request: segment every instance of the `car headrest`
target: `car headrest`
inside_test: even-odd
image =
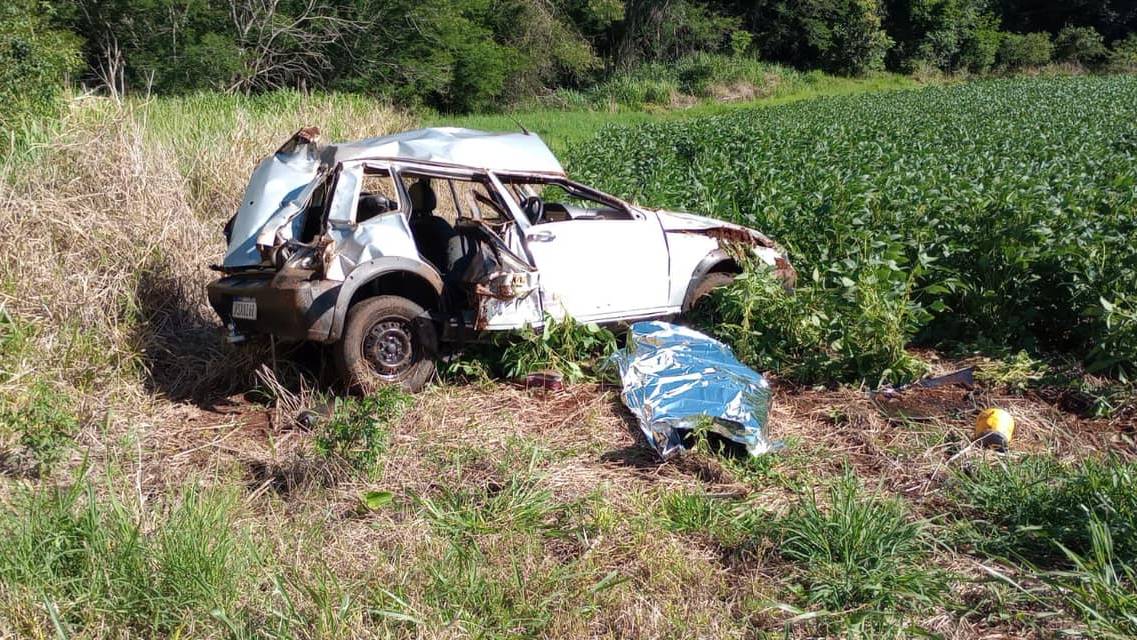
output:
[[[437,204],[437,199],[428,179],[420,179],[411,185],[409,189],[409,194],[412,206],[412,215],[429,215],[433,212]]]

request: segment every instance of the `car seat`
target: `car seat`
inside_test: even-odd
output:
[[[448,269],[448,249],[451,239],[456,235],[453,227],[443,218],[434,214],[434,210],[437,204],[437,199],[428,179],[420,179],[410,186],[409,191],[412,209],[409,221],[412,234],[420,254],[441,272],[445,273]]]

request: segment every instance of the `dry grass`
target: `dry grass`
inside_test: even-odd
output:
[[[234,100],[215,105],[206,97],[121,105],[99,98],[77,100],[55,136],[10,161],[0,179],[0,221],[7,233],[0,270],[0,302],[17,321],[35,327],[34,346],[16,368],[15,377],[33,374],[75,387],[85,396],[98,398],[98,410],[107,409],[109,392],[145,405],[153,396],[181,399],[226,390],[249,381],[250,362],[216,339],[216,324],[205,299],[204,286],[213,276],[206,266],[219,260],[224,244],[219,230],[238,203],[246,178],[257,161],[303,124],[329,122],[333,130],[347,137],[376,135],[407,127],[408,119],[386,108],[353,100],[291,96],[268,105],[244,104]]]

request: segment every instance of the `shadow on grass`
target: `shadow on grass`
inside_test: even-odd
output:
[[[173,401],[190,402],[209,411],[228,404],[233,394],[250,392],[258,387],[256,371],[266,365],[286,387],[298,386],[301,379],[319,386],[329,386],[331,379],[322,348],[311,344],[274,344],[268,339],[252,339],[245,343],[231,344],[226,341],[223,328],[206,301],[205,283],[198,279],[179,277],[162,258],[155,258],[140,271],[135,291],[137,321],[131,337],[135,352],[140,356],[143,382],[147,391]]]

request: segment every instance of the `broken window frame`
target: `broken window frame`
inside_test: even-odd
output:
[[[646,217],[627,203],[620,199],[568,178],[538,174],[499,173],[503,191],[511,193],[510,187],[531,196],[540,196],[529,186],[535,184],[559,186],[569,195],[607,206],[626,216],[626,218],[573,218],[580,221],[590,220],[597,221],[620,220],[642,220]],[[511,205],[516,204],[520,207],[519,202],[513,197],[508,198]],[[527,216],[522,216],[528,222]]]
[[[331,187],[331,197],[325,205],[324,217],[325,229],[333,224],[338,228],[353,228],[361,224],[366,225],[390,215],[399,214],[410,215],[410,198],[401,189],[396,171],[391,163],[371,160],[364,160],[338,164],[334,174],[334,181]],[[357,221],[359,202],[365,178],[369,169],[388,173],[387,177],[391,180],[398,206],[394,209],[372,217],[362,222]],[[349,208],[350,218],[332,218],[332,209],[340,204],[339,197],[348,195],[340,193],[342,176],[349,170],[353,172],[358,171],[358,177],[350,195],[351,200]]]

